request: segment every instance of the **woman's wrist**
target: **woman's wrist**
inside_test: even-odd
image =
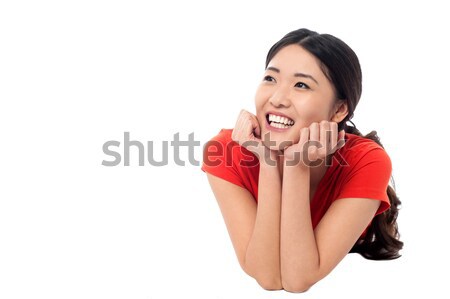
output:
[[[301,159],[285,159],[283,162],[283,169],[286,171],[306,171],[310,169],[310,165],[304,159],[300,158]]]
[[[266,156],[261,159],[260,160],[260,167],[262,167],[272,169],[276,169],[278,168],[280,163],[279,162],[276,158],[275,160],[274,158],[269,156],[269,157]]]

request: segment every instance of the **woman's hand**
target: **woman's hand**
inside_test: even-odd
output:
[[[232,133],[232,140],[236,142],[250,151],[255,154],[258,158],[260,162],[267,162],[271,161],[274,166],[277,161],[278,153],[265,147],[262,142],[261,137],[261,128],[259,123],[257,117],[246,110],[242,109],[239,115],[235,126]]]
[[[327,156],[332,154],[345,145],[345,130],[338,131],[338,126],[336,122],[331,122],[323,120],[319,123],[315,122],[308,127],[302,128],[300,132],[300,138],[299,142],[288,147],[284,152],[284,159],[287,165],[296,165],[299,161],[303,162],[301,164],[311,167],[319,165]]]

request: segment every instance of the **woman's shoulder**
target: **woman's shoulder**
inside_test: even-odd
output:
[[[362,153],[373,150],[383,150],[384,152],[384,148],[374,141],[374,140],[353,134],[349,133],[346,133],[345,136],[346,142],[344,147],[348,150],[346,151],[351,151],[355,153]]]
[[[231,136],[233,129],[229,129],[223,128],[205,144],[203,152],[203,164],[202,169],[208,169],[212,167],[216,169],[223,168],[227,168],[227,170],[233,169],[238,172],[245,172],[247,168],[253,168],[259,164],[259,161],[253,153],[233,140]]]
[[[364,164],[374,160],[381,161],[385,164],[391,164],[390,158],[388,154],[385,149],[373,140],[364,137],[349,133],[345,134],[346,143],[339,151],[340,156],[346,160],[350,165],[354,165],[364,161]]]
[[[234,159],[241,159],[243,155],[250,155],[250,152],[245,148],[240,145],[232,139],[232,135],[233,129],[222,128],[216,135],[209,139],[205,146],[205,152],[211,152],[218,153],[224,156],[230,156]]]
[[[233,142],[232,137],[231,138],[233,129],[222,128],[217,134],[210,139],[210,141],[217,141],[221,143],[226,143]]]
[[[206,142],[205,147],[206,149],[210,150],[210,148],[212,148],[219,152],[224,152],[225,150],[226,149],[231,150],[229,149],[235,150],[234,148],[240,147],[238,143],[232,140],[232,133],[233,129],[222,128],[218,133],[214,135]]]

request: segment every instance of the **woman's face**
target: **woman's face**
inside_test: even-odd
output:
[[[322,71],[320,67],[320,61],[302,47],[296,44],[285,46],[270,61],[255,95],[256,113],[261,129],[261,137],[265,145],[272,149],[283,149],[291,143],[298,143],[301,128],[308,127],[314,122],[319,122],[323,120],[339,122],[346,116],[335,114],[339,107],[346,106],[344,101],[335,101],[335,94],[333,86]],[[267,144],[269,139],[271,143]]]

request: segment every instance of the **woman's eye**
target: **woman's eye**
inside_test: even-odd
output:
[[[263,81],[267,81],[271,82],[274,81],[274,78],[268,75],[264,77],[263,80]]]
[[[305,89],[309,89],[309,86],[302,82],[299,82],[294,86],[299,87]]]

